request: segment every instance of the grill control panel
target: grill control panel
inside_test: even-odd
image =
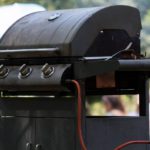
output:
[[[61,80],[63,75],[65,71],[70,65],[66,64],[59,64],[51,65],[47,63],[43,64],[45,65],[31,65],[23,64],[19,66],[6,66],[2,64],[0,66],[0,90],[5,90],[14,89],[25,90],[22,88],[26,87],[30,87],[37,89],[43,87],[47,87],[57,85],[61,85]]]

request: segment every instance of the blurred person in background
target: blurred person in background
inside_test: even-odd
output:
[[[104,106],[105,106],[106,114],[106,116],[126,116],[126,111],[124,106],[121,100],[118,96],[103,96],[102,98]]]

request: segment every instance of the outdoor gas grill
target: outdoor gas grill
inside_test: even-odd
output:
[[[1,112],[0,129],[0,149],[3,150],[64,150],[80,150],[82,146],[81,141],[83,138],[89,150],[111,150],[123,142],[130,140],[148,140],[148,110],[146,92],[146,82],[149,76],[150,66],[150,60],[142,59],[140,48],[140,41],[141,21],[139,11],[135,8],[127,6],[112,6],[108,7],[99,7],[76,9],[60,10],[48,12],[48,11],[39,12],[28,15],[19,20],[13,25],[8,30],[0,40],[0,85],[1,95],[0,108]],[[141,103],[140,104],[140,117],[111,118],[109,117],[104,118],[98,117],[86,117],[85,106],[85,99],[88,95],[111,94],[120,94],[125,94],[129,93],[140,94]],[[77,93],[74,87],[75,82],[79,85],[80,95],[82,99],[82,107],[77,99]],[[133,147],[133,150],[148,150],[148,147],[142,145]],[[76,121],[79,129],[82,126],[83,137],[78,135],[78,130],[76,128]]]

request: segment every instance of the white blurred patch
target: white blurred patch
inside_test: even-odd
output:
[[[16,21],[24,16],[29,14],[32,13],[40,11],[44,11],[45,9],[45,8],[39,5],[35,4],[28,4],[14,3],[16,4],[4,6],[0,7],[0,39],[3,35],[12,24],[16,22]]]

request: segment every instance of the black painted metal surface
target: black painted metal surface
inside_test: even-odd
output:
[[[113,150],[119,145],[125,142],[135,140],[139,140],[143,139],[144,140],[148,140],[149,138],[148,130],[148,126],[143,126],[147,124],[148,124],[148,119],[147,121],[146,117],[121,117],[108,117],[104,118],[88,118],[87,121],[87,141],[88,149],[91,150]],[[126,150],[148,150],[147,146],[143,145],[134,145],[132,146],[125,149]]]
[[[74,99],[65,99],[61,98],[61,100],[54,98],[47,98],[47,100],[43,99],[35,98],[28,100],[21,98],[15,101],[11,98],[1,100],[0,109],[1,109],[0,128],[0,147],[2,147],[2,150],[16,149],[17,150],[47,150],[51,149],[54,150],[65,150],[69,149],[76,150],[77,143],[76,142],[76,125],[75,121],[76,115],[75,104]]]
[[[8,150],[12,149],[17,150],[32,150],[32,149],[34,145],[34,134],[35,134],[33,129],[34,127],[34,120],[30,118],[17,118],[9,116],[9,117],[6,118],[4,117],[0,119],[0,146],[1,150]]]

